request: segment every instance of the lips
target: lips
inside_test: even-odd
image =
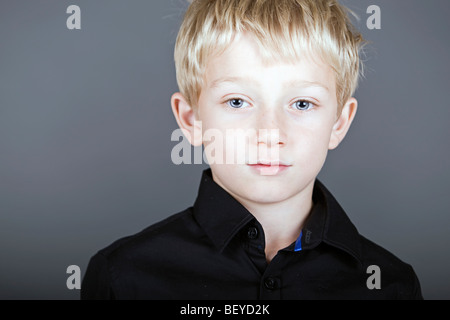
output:
[[[277,160],[269,161],[268,161],[261,160],[256,163],[252,164],[253,163],[248,163],[248,165],[253,166],[271,166],[288,167],[292,165],[286,163],[282,161]]]
[[[283,162],[281,161],[259,161],[255,164],[248,164],[248,166],[252,168],[254,170],[261,175],[276,175],[284,171],[290,167],[292,165]]]

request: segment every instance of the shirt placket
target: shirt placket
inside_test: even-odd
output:
[[[265,249],[264,234],[261,226],[257,223],[251,223],[244,231],[244,237],[246,241],[245,247],[248,255],[254,265],[259,272],[260,277],[259,292],[259,298],[264,300],[281,299],[281,269],[279,261],[281,258],[278,253],[268,265],[265,255]]]

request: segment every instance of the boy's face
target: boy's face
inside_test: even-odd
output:
[[[201,121],[202,131],[221,132],[227,138],[227,131],[256,132],[257,134],[246,142],[259,150],[257,154],[249,155],[245,154],[245,163],[217,164],[208,159],[215,181],[237,199],[261,203],[270,203],[279,202],[301,194],[302,190],[313,184],[326,159],[327,151],[336,147],[343,138],[353,118],[356,108],[356,99],[349,100],[339,117],[337,103],[335,77],[332,69],[324,64],[318,64],[306,57],[294,64],[281,61],[274,61],[269,65],[263,63],[255,40],[250,36],[245,34],[238,37],[224,53],[209,60],[205,73],[204,82],[197,108],[192,112],[196,120]],[[229,141],[225,138],[223,159],[231,152],[243,152],[231,149]],[[205,150],[213,142],[204,140]],[[273,166],[254,165],[262,162]],[[194,124],[189,130],[193,132]]]

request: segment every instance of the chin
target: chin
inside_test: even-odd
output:
[[[275,191],[274,189],[270,188],[259,188],[249,191],[240,194],[241,197],[257,203],[266,203],[268,204],[273,203],[277,203],[286,200],[293,195],[287,190],[283,190],[279,189]]]
[[[239,198],[258,203],[277,203],[288,199],[301,190],[300,186],[307,185],[303,181],[308,179],[300,175],[262,176],[255,176],[254,173],[249,174],[247,171],[234,170],[226,171],[216,170],[215,181],[231,194],[237,198]]]

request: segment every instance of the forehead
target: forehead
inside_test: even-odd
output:
[[[289,58],[285,58],[280,54],[274,54],[270,56],[262,53],[262,49],[254,37],[248,34],[239,34],[223,52],[211,56],[206,65],[204,76],[204,85],[208,88],[214,88],[231,83],[237,83],[241,82],[250,85],[276,85],[281,83],[285,86],[311,85],[318,87],[322,87],[331,93],[335,93],[335,75],[332,68],[320,59],[315,57],[312,53],[307,52],[298,59]]]

